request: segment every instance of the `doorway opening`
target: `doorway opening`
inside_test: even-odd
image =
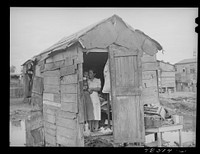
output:
[[[85,71],[89,71],[91,69],[95,71],[95,78],[100,79],[101,83],[101,87],[99,92],[98,90],[98,94],[100,101],[101,119],[99,122],[99,127],[98,125],[99,131],[96,132],[100,132],[107,132],[103,130],[111,130],[112,128],[112,122],[111,105],[111,101],[108,93],[104,93],[102,92],[105,82],[104,73],[104,69],[106,64],[108,60],[108,52],[93,52],[85,53],[84,51],[83,56],[84,61],[83,66],[83,75]],[[86,112],[88,112],[87,110]],[[94,133],[95,135],[95,132]]]

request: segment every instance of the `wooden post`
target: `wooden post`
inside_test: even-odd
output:
[[[161,132],[157,132],[157,135],[158,147],[161,147],[162,146],[162,142],[161,139],[162,141],[161,136]]]
[[[179,131],[179,146],[182,147],[182,138],[181,134],[182,132],[180,128]]]
[[[111,128],[110,123],[110,105],[109,92],[107,96],[107,100],[108,104],[107,102],[107,107],[108,121],[108,128]]]

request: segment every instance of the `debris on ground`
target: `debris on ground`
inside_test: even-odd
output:
[[[113,144],[107,140],[100,137],[95,138],[93,137],[85,137],[85,147],[113,147]]]

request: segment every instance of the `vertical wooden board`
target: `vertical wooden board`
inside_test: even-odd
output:
[[[142,131],[138,129],[139,127],[139,114],[138,101],[136,101],[136,97],[134,96],[130,97],[117,97],[117,102],[115,103],[119,104],[115,106],[115,110],[114,114],[115,118],[114,125],[115,133],[114,138],[116,143],[120,143],[127,142],[132,143],[141,141],[141,137],[139,137],[141,132]]]
[[[53,145],[56,145],[56,137],[49,135],[51,134],[45,133],[45,140],[48,144],[49,143]]]
[[[47,85],[59,85],[60,83],[60,77],[58,76],[54,77],[44,77],[44,84]]]
[[[58,103],[46,100],[43,100],[43,106],[46,105],[60,108],[61,107],[61,103]]]
[[[57,117],[56,121],[56,125],[59,126],[60,126],[70,129],[76,129],[76,119],[69,119],[65,118]],[[58,130],[58,127],[57,128]]]
[[[77,113],[78,112],[78,108],[77,103],[67,103],[61,102],[61,110],[71,112]]]
[[[59,77],[60,75],[60,70],[55,70],[51,71],[46,71],[41,74],[45,77]]]
[[[77,94],[77,84],[68,84],[66,85],[61,85],[61,94],[64,93],[73,94]]]
[[[58,85],[44,85],[44,92],[48,93],[52,93],[59,94],[60,92],[60,86]]]
[[[76,137],[77,135],[76,142],[76,146],[80,147],[84,147],[84,134],[83,136],[84,128],[84,123],[80,123],[80,120],[77,125],[77,133]]]
[[[58,109],[54,108],[52,110],[52,107],[47,107],[49,108],[46,107],[44,108],[43,109],[43,113],[45,114],[49,114],[55,116],[57,116]]]
[[[61,101],[63,102],[67,102],[71,103],[72,102],[77,103],[77,94],[71,94],[61,93]]]
[[[81,80],[78,85],[78,93],[77,97],[78,105],[78,122],[80,123],[84,123],[85,119],[86,116],[84,115],[86,114],[85,111],[85,103],[83,99],[84,99],[83,96],[84,98],[83,93],[83,83]]]
[[[78,79],[77,78],[77,74],[70,74],[72,75],[63,76],[61,79],[61,84],[70,84],[77,83]]]
[[[59,144],[61,144],[61,146],[68,146],[73,147],[71,146],[76,146],[75,140],[67,138],[58,134],[57,133],[57,137],[56,137],[58,145]]]
[[[34,110],[42,110],[43,103],[42,96],[43,95],[39,94],[32,92],[31,103],[32,112]]]
[[[161,77],[174,77],[175,79],[175,72],[171,71],[166,72],[164,71],[161,72]]]
[[[35,67],[35,76],[39,77],[43,77],[40,71],[40,67],[41,66],[37,65]]]
[[[35,76],[34,76],[32,90],[34,92],[41,94],[43,93],[43,78]]]

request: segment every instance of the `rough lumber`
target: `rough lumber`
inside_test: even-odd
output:
[[[153,62],[155,63],[143,63],[142,66],[142,71],[146,71],[157,70],[158,69],[157,64],[158,63]]]
[[[76,146],[76,144],[75,140],[70,139],[58,134],[57,133],[57,137],[56,137],[58,145],[59,144],[61,144],[61,146],[68,146],[73,147],[71,146]]]
[[[69,119],[76,119],[77,118],[77,114],[72,112],[65,111],[61,110],[60,109],[57,115],[57,117]]]
[[[69,129],[76,130],[76,119],[69,119],[65,118],[57,117],[56,122],[57,128],[58,130],[58,126],[61,126]]]
[[[60,76],[66,76],[72,74],[74,74],[76,72],[77,66],[78,65],[69,65],[71,66],[67,66],[60,69]]]
[[[47,71],[42,73],[42,76],[47,77],[59,77],[60,75],[60,70],[55,70],[51,71]]]
[[[73,103],[69,103],[61,102],[61,110],[66,111],[77,113],[78,112],[78,108],[77,103],[71,102]]]
[[[60,77],[58,76],[54,77],[44,77],[44,84],[47,85],[59,85],[60,83]]]
[[[46,100],[43,100],[43,105],[47,105],[51,106],[60,107],[62,105],[59,103],[57,103]]]
[[[46,121],[50,123],[55,124],[56,122],[56,116],[54,116],[50,114],[48,114],[44,112],[43,117],[44,115],[44,121]]]
[[[68,103],[72,102],[77,103],[77,94],[71,94],[61,93],[61,101],[64,102],[70,102]]]
[[[58,85],[44,85],[44,92],[48,93],[52,93],[59,94],[60,92],[60,86]]]
[[[47,133],[45,133],[45,140],[48,144],[49,143],[53,145],[56,145],[56,137],[53,136]]]
[[[72,75],[63,76],[61,79],[61,85],[64,84],[70,84],[77,83],[78,82],[77,78],[77,74],[70,74]]]
[[[66,85],[61,85],[61,94],[65,93],[72,94],[76,94],[77,92],[77,84],[70,84]]]
[[[61,95],[60,94],[48,93],[43,93],[43,100],[46,100],[51,101],[56,103],[60,103],[61,99],[60,100]]]

